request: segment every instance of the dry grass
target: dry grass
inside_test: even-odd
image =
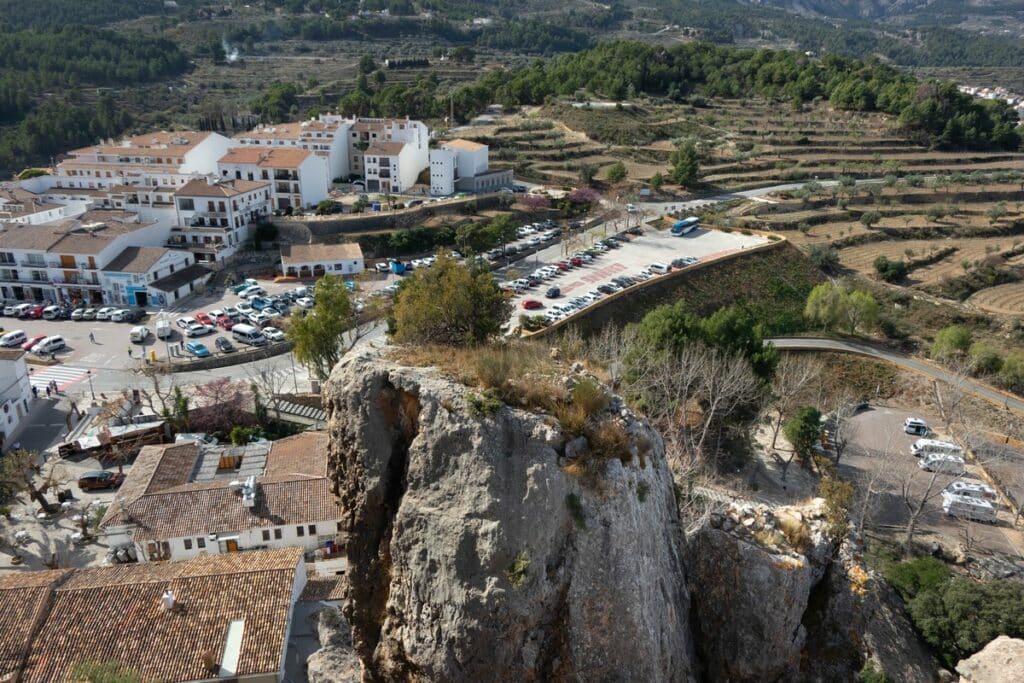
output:
[[[602,421],[588,433],[587,437],[591,447],[590,452],[591,456],[606,460],[617,458],[626,466],[632,459],[632,453],[630,449],[630,437],[624,426],[616,420],[611,419]]]

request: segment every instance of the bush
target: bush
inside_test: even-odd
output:
[[[924,590],[933,590],[938,588],[950,578],[950,571],[946,564],[936,558],[925,556],[894,564],[885,568],[884,575],[889,582],[901,595],[905,600],[909,600]]]
[[[606,460],[617,457],[624,465],[629,463],[632,459],[629,436],[624,427],[616,419],[601,421],[588,435],[592,454],[597,457]]]
[[[479,418],[490,417],[497,413],[504,405],[503,401],[493,393],[493,390],[488,390],[482,395],[478,395],[470,392],[465,395],[465,399],[467,403],[467,409],[470,415]]]
[[[515,360],[510,352],[504,349],[488,347],[480,350],[476,357],[476,375],[481,385],[486,389],[495,389],[500,390],[504,389],[508,381],[512,376],[515,365]]]
[[[606,408],[610,400],[607,394],[604,390],[597,382],[590,378],[583,378],[576,383],[571,392],[572,402],[583,410],[588,417],[592,417]]]
[[[586,519],[581,500],[576,493],[571,493],[566,496],[566,505],[575,523],[582,529],[586,529]]]
[[[825,501],[826,509],[826,519],[829,531],[833,539],[839,540],[846,536],[849,526],[849,508],[853,500],[854,492],[853,486],[849,482],[830,476],[825,476],[821,481],[819,493]]]
[[[1001,353],[995,346],[988,342],[982,341],[977,341],[971,344],[969,351],[969,355],[972,372],[977,375],[992,375],[998,373],[1003,364],[1003,359]]]
[[[901,260],[891,260],[883,255],[879,255],[873,263],[874,267],[881,278],[887,282],[894,283],[899,281],[906,275],[907,269],[906,263]]]
[[[524,585],[528,577],[528,570],[530,565],[530,561],[526,552],[522,551],[516,557],[512,563],[506,571],[506,577],[513,588],[517,589]]]
[[[783,427],[784,435],[793,447],[800,461],[806,465],[810,463],[816,447],[820,442],[821,436],[821,414],[818,409],[806,406],[799,409],[796,415],[787,420]]]
[[[608,182],[615,183],[622,181],[626,178],[627,172],[624,165],[621,161],[617,161],[610,166],[606,172],[606,179]]]
[[[858,674],[858,683],[895,683],[884,671],[877,669],[871,661],[865,663],[862,669]]]
[[[586,432],[589,415],[581,405],[574,403],[563,403],[556,406],[553,411],[554,415],[558,420],[561,425],[563,433],[572,437],[581,436]]]
[[[837,270],[839,266],[839,255],[837,250],[828,244],[820,243],[811,246],[807,252],[807,257],[814,266],[826,272],[833,272]]]
[[[933,359],[946,360],[966,353],[971,345],[971,330],[963,325],[952,325],[938,331],[931,346],[930,354]]]
[[[1024,353],[1017,352],[1009,355],[1004,359],[998,375],[999,381],[1004,387],[1018,394],[1024,394]]]

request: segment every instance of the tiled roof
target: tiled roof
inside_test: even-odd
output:
[[[0,348],[0,360],[13,361],[18,359],[25,355],[25,351],[19,347],[9,348],[3,347],[5,348]]]
[[[172,292],[184,285],[188,283],[193,282],[207,276],[212,272],[206,267],[199,263],[194,263],[149,284],[150,287],[166,292]]]
[[[465,151],[477,151],[481,149],[485,149],[486,145],[476,142],[464,139],[455,139],[442,143],[444,146]]]
[[[396,156],[400,154],[406,143],[400,142],[372,142],[363,153],[364,156],[368,155],[389,156]]]
[[[303,551],[298,548],[201,557],[186,561],[76,570],[54,593],[49,614],[33,642],[22,681],[26,683],[49,683],[68,680],[75,666],[86,661],[115,661],[147,681],[188,681],[218,678],[218,672],[205,668],[201,653],[208,652],[220,663],[230,622],[244,621],[236,677],[280,672],[296,574]],[[168,611],[161,610],[161,597],[166,589],[175,595],[175,609]]]
[[[300,597],[300,601],[330,601],[341,600],[345,598],[345,582],[343,577],[339,576],[319,576],[315,575],[309,577]]]
[[[127,247],[104,268],[104,272],[125,273],[136,273],[141,274],[148,273],[150,269],[155,264],[170,251],[167,247]]]
[[[307,133],[324,132],[333,132],[339,129],[343,124],[342,122],[325,122],[317,120],[309,120],[307,121],[277,124],[261,127],[236,135],[235,138],[245,140],[250,139],[273,140],[277,139],[288,140],[297,140]]]
[[[358,243],[350,243],[326,244],[309,244],[281,245],[281,252],[283,263],[300,263],[333,262],[340,260],[360,259],[364,257]]]
[[[308,150],[290,147],[284,148],[279,147],[271,148],[257,147],[236,147],[228,151],[217,163],[222,164],[254,164],[263,168],[295,168],[302,164],[312,153]]]
[[[222,180],[212,184],[204,180],[200,179],[190,181],[175,191],[176,196],[191,197],[230,197],[234,196],[269,186],[271,181],[253,181],[238,179]]]
[[[67,574],[67,570],[31,572],[27,571],[12,573],[0,576],[0,680],[7,680],[19,670],[26,655],[32,637],[46,608],[53,585]]]
[[[117,154],[147,156],[151,155],[167,157],[186,153],[208,137],[212,133],[195,131],[159,131],[139,135],[129,138],[117,141],[112,144],[101,144],[69,151],[69,155],[76,156],[98,153],[103,154]]]
[[[340,518],[339,502],[331,491],[331,482],[327,477],[327,456],[328,436],[324,433],[304,433],[274,443],[266,457],[265,473],[256,477],[257,489],[254,507],[244,507],[238,493],[231,489],[229,480],[222,478],[206,481],[191,481],[199,448],[196,442],[143,448],[120,490],[117,501],[109,507],[101,526],[129,524],[136,541],[155,540],[235,532],[255,528],[331,521]]]

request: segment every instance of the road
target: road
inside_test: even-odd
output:
[[[858,342],[826,338],[785,337],[764,340],[781,349],[824,351],[850,353],[869,356],[950,384],[961,381],[960,377],[938,366],[900,353]],[[964,378],[963,383],[967,392],[1017,413],[1024,415],[1024,401],[971,378]]]

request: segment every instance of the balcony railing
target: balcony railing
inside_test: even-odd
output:
[[[21,267],[30,268],[36,268],[43,269],[47,268],[47,263],[44,261],[21,261],[17,264]]]
[[[101,287],[101,282],[89,279],[72,277],[70,278],[55,277],[50,280],[54,285],[64,285],[80,287]]]
[[[275,171],[273,174],[273,180],[298,180],[299,178],[297,173],[284,171]]]

